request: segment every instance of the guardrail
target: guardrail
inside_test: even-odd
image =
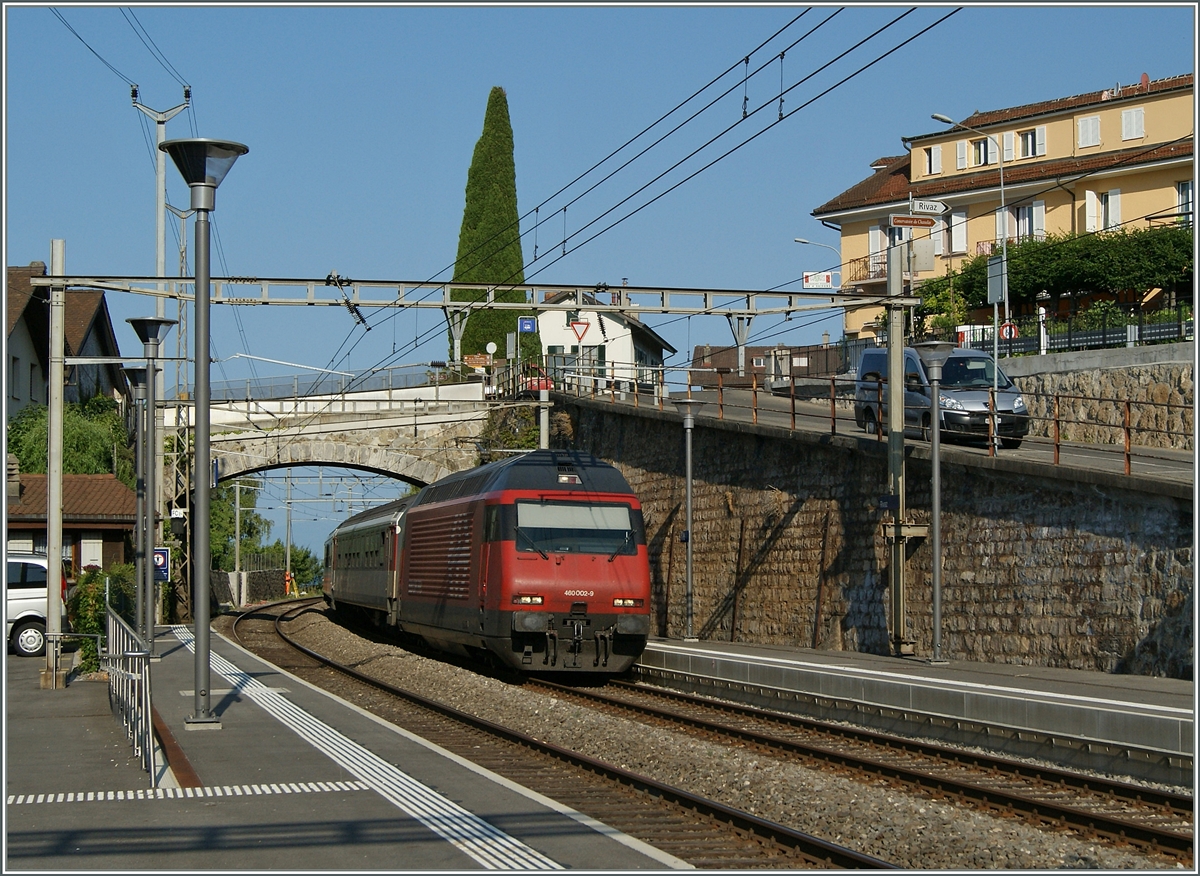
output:
[[[139,636],[112,607],[107,610],[105,649],[100,655],[109,679],[110,701],[114,710],[121,718],[135,755],[149,774],[152,788],[157,788],[157,776],[154,761],[154,740],[151,684],[150,653]]]
[[[549,370],[556,390],[578,397],[670,411],[672,398],[695,398],[702,393],[710,400],[706,414],[720,420],[739,420],[757,424],[768,413],[777,426],[782,418],[790,429],[827,430],[831,435],[861,432],[854,415],[855,381],[844,376],[799,379],[774,386],[751,372],[749,386],[727,387],[724,369],[673,368],[654,368],[654,379],[646,382],[617,380],[593,371]],[[1054,464],[1059,466],[1063,449],[1071,445],[1122,453],[1125,474],[1131,474],[1136,456],[1152,457],[1155,448],[1194,449],[1193,420],[1194,404],[1160,403],[1147,400],[1111,399],[1061,393],[1043,394],[1024,392],[1030,428],[1024,440],[1032,444],[1043,443],[1052,447]],[[996,455],[992,429],[979,439],[987,439],[989,456]],[[877,381],[876,397],[886,398],[886,381]],[[1079,440],[1085,432],[1095,436],[1090,440]],[[885,440],[881,429],[875,434],[878,441]]]

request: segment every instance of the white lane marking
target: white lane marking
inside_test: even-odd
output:
[[[102,802],[126,802],[148,800],[179,799],[210,796],[229,797],[256,794],[267,795],[301,793],[325,793],[339,791],[368,791],[373,789],[363,781],[336,782],[336,786],[320,787],[313,785],[263,785],[241,786],[251,790],[244,792],[237,786],[206,786],[202,789],[180,788],[158,788],[151,791],[140,789],[124,791],[55,793],[47,794],[23,794],[9,795],[6,800],[8,805]]]
[[[894,679],[915,682],[925,687],[932,687],[943,690],[949,687],[1009,694],[1015,697],[1050,701],[1063,700],[1106,705],[1136,711],[1153,711],[1190,717],[1194,712],[1185,709],[1078,695],[1063,694],[951,679],[932,679],[928,677],[901,673],[883,672],[848,665],[810,662],[792,659],[773,658],[765,655],[754,655],[754,663],[768,663],[789,668],[810,669],[825,673],[847,674],[875,679]],[[725,652],[676,646],[665,643],[654,643],[653,648],[684,654],[733,660],[738,658]]]
[[[219,654],[210,650],[210,667],[231,683],[236,693],[243,693],[320,752],[372,787],[379,794],[487,869],[533,870],[564,869],[562,865],[419,782],[395,766],[308,713]],[[172,630],[177,639],[194,653],[194,638],[190,628],[175,625]]]

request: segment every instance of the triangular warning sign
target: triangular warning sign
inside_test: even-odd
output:
[[[590,325],[587,321],[573,321],[570,324],[579,341],[582,341],[582,339]]]

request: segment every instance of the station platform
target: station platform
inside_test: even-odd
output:
[[[984,664],[955,661],[933,665],[926,660],[767,645],[652,639],[634,669],[641,680],[824,720],[847,721],[882,731],[977,747],[1008,755],[1040,758],[1069,767],[1087,768],[1145,780],[1191,787],[1193,782],[1194,726],[1194,685],[1191,681],[1003,664]]]
[[[107,683],[74,679],[65,690],[39,690],[41,660],[6,657],[6,871],[247,871],[549,869],[659,870],[688,867],[685,863],[472,764],[260,660],[220,635],[211,636],[211,705],[221,728],[187,729],[194,706],[194,653],[191,629],[162,626],[155,637],[159,660],[152,663],[152,697],[172,763],[156,757],[157,788],[132,754],[132,747],[109,707]]]

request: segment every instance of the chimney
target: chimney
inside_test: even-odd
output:
[[[15,503],[20,501],[20,484],[19,463],[16,455],[9,453],[7,457],[7,503]]]

